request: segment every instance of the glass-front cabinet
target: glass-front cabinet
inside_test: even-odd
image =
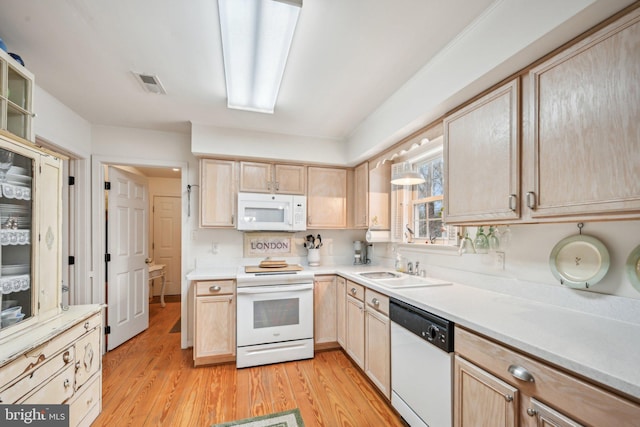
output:
[[[49,316],[53,316],[60,308],[60,244],[61,173],[60,159],[14,141],[0,134],[0,302],[1,306],[0,339]]]
[[[0,129],[7,131],[16,136],[33,141],[32,122],[33,113],[32,98],[32,94],[34,77],[28,70],[13,59],[7,53],[0,49]]]

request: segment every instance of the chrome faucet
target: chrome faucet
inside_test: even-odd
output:
[[[414,273],[415,275],[419,275],[420,272],[419,267],[420,262],[418,261],[416,261],[415,264],[415,269]]]

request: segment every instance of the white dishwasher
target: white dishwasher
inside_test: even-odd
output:
[[[453,337],[454,323],[391,297],[390,302],[391,338],[391,379],[392,387],[391,404],[411,427],[452,427]]]

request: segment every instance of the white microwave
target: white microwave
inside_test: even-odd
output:
[[[301,231],[306,230],[306,218],[307,214],[306,203],[306,196],[278,194],[246,193],[238,193],[238,212],[237,229],[249,231]]]

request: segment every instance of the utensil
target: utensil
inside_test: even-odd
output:
[[[316,241],[314,241],[314,247],[316,248],[320,248],[322,245],[321,235],[319,233],[316,238]]]

